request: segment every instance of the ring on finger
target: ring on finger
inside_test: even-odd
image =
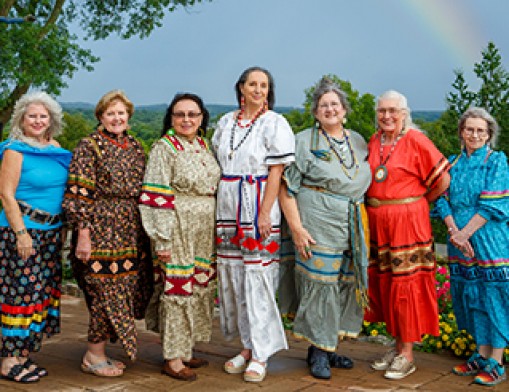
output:
[[[309,246],[305,246],[304,249],[307,253],[308,252],[311,250]]]

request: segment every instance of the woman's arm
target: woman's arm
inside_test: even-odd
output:
[[[21,212],[15,196],[20,177],[23,158],[22,154],[16,151],[5,150],[0,170],[0,199],[10,226],[16,234],[18,254],[24,260],[35,253],[31,236],[27,232],[23,221]]]
[[[288,194],[286,183],[282,182],[279,194],[279,201],[286,220],[287,220],[292,235],[292,239],[297,250],[304,259],[312,258],[312,253],[308,246],[311,244],[315,244],[316,242],[302,225],[296,200]]]
[[[263,198],[261,204],[258,219],[258,230],[263,240],[269,237],[272,225],[271,226],[270,213],[274,203],[278,195],[284,166],[283,164],[278,164],[269,166],[269,173]]]
[[[425,195],[426,198],[428,202],[432,202],[434,201],[442,194],[447,190],[450,184],[450,174],[448,173],[444,173],[439,180],[435,187],[434,187],[428,191]]]
[[[480,215],[476,213],[465,226],[461,230],[453,232],[450,237],[451,243],[457,247],[462,251],[471,247],[469,240],[472,235],[479,229],[486,224],[487,220]]]

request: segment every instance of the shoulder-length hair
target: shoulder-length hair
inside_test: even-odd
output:
[[[205,133],[207,130],[210,115],[204,104],[202,99],[198,95],[191,93],[185,93],[180,93],[176,94],[171,102],[168,107],[163,121],[163,128],[161,133],[161,137],[164,136],[169,129],[172,128],[172,117],[174,108],[177,103],[183,100],[191,100],[197,104],[202,114],[202,121],[200,127]]]
[[[45,137],[49,140],[61,134],[64,126],[63,119],[63,112],[61,106],[51,97],[46,92],[40,91],[36,91],[25,94],[16,102],[11,119],[11,129],[9,134],[9,138],[17,140],[22,140],[33,145],[39,145],[40,143],[25,135],[24,132],[22,123],[29,106],[33,104],[39,104],[44,106],[48,112],[50,117],[50,125],[45,134]]]

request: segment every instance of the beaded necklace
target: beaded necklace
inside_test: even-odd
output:
[[[235,151],[237,151],[240,147],[245,141],[251,132],[256,122],[261,116],[265,111],[265,107],[262,107],[257,113],[253,119],[245,126],[239,125],[239,118],[242,112],[243,111],[239,112],[238,116],[234,121],[231,129],[230,138],[230,151],[228,155],[228,159],[231,160]],[[242,138],[236,146],[234,146],[235,129],[238,125],[241,128],[248,128],[246,132]]]
[[[402,130],[395,139],[391,146],[391,148],[385,160],[383,158],[383,145],[385,141],[385,134],[381,132],[380,141],[380,148],[379,152],[380,158],[380,164],[375,168],[374,175],[374,181],[378,183],[384,182],[388,175],[388,170],[386,164],[391,156],[399,140],[403,137],[406,132],[405,130]]]
[[[241,123],[245,110],[244,106],[242,105],[237,117],[236,123],[238,127],[242,128],[246,128],[251,127],[258,118],[259,117],[267,110],[267,103],[264,103],[255,114],[251,120],[251,121],[244,125]]]
[[[107,135],[102,131],[100,130],[98,133],[103,137],[109,141],[113,144],[120,148],[125,149],[128,147],[128,140],[127,135],[124,135],[125,137],[123,142],[121,143],[116,140],[113,138]]]
[[[350,142],[349,136],[347,131],[344,131],[345,142],[351,157],[351,164],[349,165],[346,164],[346,159],[343,159],[340,154],[335,148],[332,141],[329,136],[324,130],[320,129],[321,133],[326,139],[328,143],[330,148],[334,153],[338,159],[338,160],[345,175],[351,180],[355,179],[359,171],[359,164],[356,157]],[[355,171],[353,176],[347,171],[351,169],[355,166]]]

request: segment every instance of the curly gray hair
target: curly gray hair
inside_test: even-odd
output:
[[[16,102],[11,119],[11,127],[9,135],[9,138],[24,141],[32,145],[40,145],[37,141],[33,140],[25,135],[22,126],[23,120],[29,106],[33,104],[42,104],[47,110],[50,117],[50,125],[44,136],[49,140],[61,134],[64,125],[63,122],[63,112],[61,106],[45,92],[41,91],[35,91],[24,95]]]
[[[313,114],[315,114],[318,108],[318,104],[321,97],[325,94],[330,92],[334,92],[338,97],[341,103],[347,114],[351,112],[351,109],[347,97],[346,93],[339,87],[339,85],[332,80],[324,76],[317,84],[313,93],[312,98],[312,102],[311,109]]]
[[[468,118],[479,118],[485,120],[488,126],[488,132],[489,136],[488,141],[492,147],[495,147],[499,134],[499,127],[497,122],[489,112],[485,109],[481,107],[470,107],[463,113],[459,120],[458,125],[458,135],[461,142],[462,140],[461,133]]]

